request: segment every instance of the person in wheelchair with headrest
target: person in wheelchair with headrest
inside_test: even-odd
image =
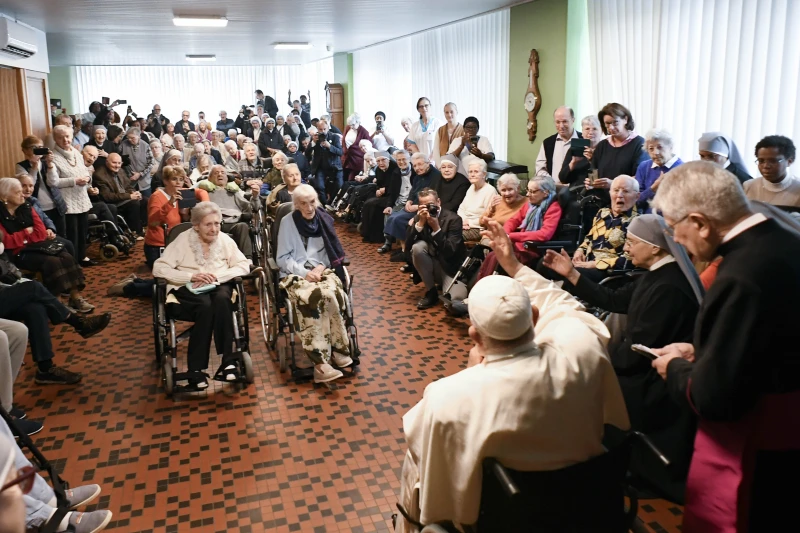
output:
[[[276,261],[280,268],[281,288],[285,290],[297,314],[299,335],[305,352],[314,365],[314,382],[326,383],[344,376],[340,369],[353,365],[346,326],[341,311],[346,301],[344,285],[349,282],[345,278],[343,248],[335,232],[333,218],[320,207],[317,193],[312,186],[304,184],[297,187],[292,195],[294,210],[282,220],[278,234]]]
[[[524,264],[529,264],[535,261],[539,256],[536,252],[525,249],[524,245],[525,241],[539,241],[544,242],[550,240],[556,232],[562,213],[561,207],[556,197],[556,184],[550,176],[535,176],[527,183],[527,194],[528,202],[513,216],[507,220],[503,226],[514,245],[514,253],[518,260]],[[495,253],[491,252],[482,263],[478,279],[494,273],[498,265]]]
[[[180,320],[192,321],[194,326],[188,345],[189,385],[199,390],[207,389],[208,383],[204,371],[208,368],[211,339],[213,335],[217,352],[222,355],[223,365],[232,358],[234,333],[232,293],[234,289],[233,285],[226,283],[237,277],[248,274],[250,262],[243,254],[232,239],[221,231],[222,212],[219,206],[212,202],[200,202],[192,209],[191,218],[192,228],[182,233],[166,247],[161,257],[155,261],[153,268],[154,277],[166,279],[168,284],[166,304],[169,315]]]
[[[252,260],[253,246],[248,221],[252,218],[252,214],[260,209],[260,183],[255,179],[246,183],[251,192],[250,199],[246,198],[245,194],[235,182],[229,182],[227,172],[223,165],[215,165],[212,169],[208,180],[203,180],[198,183],[198,188],[208,192],[209,200],[219,206],[221,211],[223,220],[222,231],[230,235],[247,259]]]
[[[270,215],[275,216],[278,207],[283,203],[292,202],[292,196],[294,192],[301,183],[301,173],[297,164],[292,163],[285,166],[282,171],[282,175],[283,183],[275,187],[269,195],[266,201],[267,209]]]
[[[605,349],[609,331],[573,297],[519,262],[514,255],[512,243],[499,223],[490,220],[488,230],[484,232],[508,276],[488,276],[477,283],[470,293],[470,339],[475,343],[469,354],[468,368],[427,385],[421,401],[402,417],[408,449],[402,468],[400,501],[404,511],[412,520],[426,524],[449,520],[459,524],[474,524],[478,519],[481,500],[481,464],[485,458],[494,458],[505,467],[523,472],[556,470],[603,455],[604,423],[627,431],[629,424],[622,394]],[[412,523],[400,517],[395,531],[414,531]]]

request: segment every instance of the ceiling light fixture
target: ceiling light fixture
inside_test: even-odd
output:
[[[275,43],[273,47],[277,50],[302,49],[308,49],[312,48],[312,44],[307,42],[303,43],[299,42],[297,43]]]
[[[188,53],[185,57],[187,61],[216,61],[216,56],[214,55],[188,55]]]
[[[174,26],[189,27],[226,27],[228,23],[228,19],[226,17],[216,16],[194,16],[190,17],[174,16],[173,20]]]

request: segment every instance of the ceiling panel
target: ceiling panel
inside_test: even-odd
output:
[[[215,54],[220,65],[283,64],[300,64],[363,47],[518,3],[506,0],[319,0],[291,1],[149,0],[123,1],[93,0],[2,0],[0,12],[47,32],[50,66],[81,65],[185,65],[185,54]],[[177,28],[172,23],[173,15],[225,15],[229,20],[227,28]],[[300,42],[309,41],[315,46],[309,50],[274,51],[273,42]]]

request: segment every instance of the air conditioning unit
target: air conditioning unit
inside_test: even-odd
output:
[[[1,16],[0,17],[0,53],[20,59],[30,57],[37,53],[38,49],[36,44],[37,38],[36,32],[30,28]]]

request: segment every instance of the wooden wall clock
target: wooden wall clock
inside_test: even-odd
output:
[[[532,49],[529,58],[529,62],[528,77],[529,83],[524,100],[524,107],[528,115],[527,130],[529,140],[532,144],[536,138],[538,127],[537,117],[541,106],[541,96],[538,83],[539,71],[539,55],[536,49]]]

